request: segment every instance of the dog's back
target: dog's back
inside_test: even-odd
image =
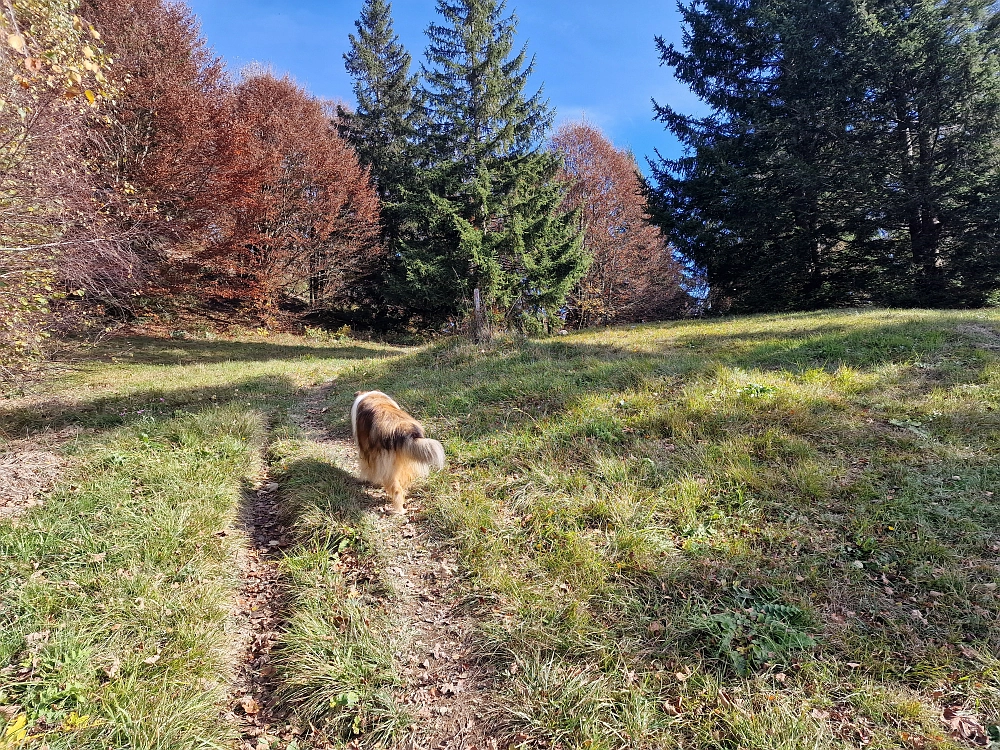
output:
[[[406,490],[417,477],[424,476],[433,468],[442,469],[445,462],[443,447],[438,441],[427,439],[421,424],[400,408],[396,402],[384,393],[373,391],[357,395],[351,411],[352,427],[359,454],[359,465],[363,479],[383,486],[392,499],[396,511],[401,513]]]

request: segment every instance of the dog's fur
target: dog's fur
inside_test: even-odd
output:
[[[386,394],[376,391],[358,393],[351,410],[352,428],[359,455],[360,472],[363,479],[384,488],[391,500],[394,513],[403,514],[407,490],[416,479],[427,475],[431,469],[443,469],[445,462],[444,449],[438,441],[426,438],[423,427]]]

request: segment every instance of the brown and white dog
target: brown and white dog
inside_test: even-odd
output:
[[[358,392],[351,411],[352,428],[359,455],[360,474],[363,479],[384,488],[392,503],[394,513],[403,514],[407,490],[416,479],[427,475],[431,469],[443,469],[445,462],[444,450],[440,442],[426,438],[423,427],[391,398],[381,391]]]

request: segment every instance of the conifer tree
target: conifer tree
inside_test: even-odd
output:
[[[994,247],[1000,228],[1000,159],[995,148],[1000,130],[1000,18],[990,0],[696,0],[681,10],[687,31],[682,49],[660,42],[662,59],[713,111],[706,117],[687,117],[664,105],[657,113],[688,150],[681,158],[655,163],[657,214],[675,245],[706,270],[715,303],[745,312],[868,303],[930,306],[983,304],[1000,286],[1000,267]]]
[[[430,25],[423,95],[428,112],[422,138],[429,161],[420,183],[409,193],[407,230],[396,248],[401,270],[399,293],[416,312],[428,318],[442,318],[466,311],[477,289],[486,307],[509,324],[528,326],[560,309],[570,288],[587,269],[576,212],[562,210],[563,188],[558,180],[559,158],[540,149],[554,115],[539,90],[529,95],[526,91],[534,66],[525,48],[514,54],[516,17],[506,14],[506,3],[495,0],[437,0],[443,23]]]
[[[382,202],[389,205],[398,199],[400,187],[406,182],[412,170],[412,158],[410,151],[418,119],[419,109],[415,100],[417,76],[410,74],[412,59],[394,31],[390,4],[382,0],[366,0],[359,20],[355,22],[357,34],[350,34],[351,50],[344,55],[347,72],[353,77],[357,108],[354,112],[340,111],[345,136],[354,148],[361,164],[369,168]]]

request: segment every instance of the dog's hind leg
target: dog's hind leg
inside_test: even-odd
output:
[[[404,503],[406,494],[404,489],[398,481],[394,480],[390,485],[385,488],[392,502],[392,511],[394,514],[401,515],[405,513]]]

